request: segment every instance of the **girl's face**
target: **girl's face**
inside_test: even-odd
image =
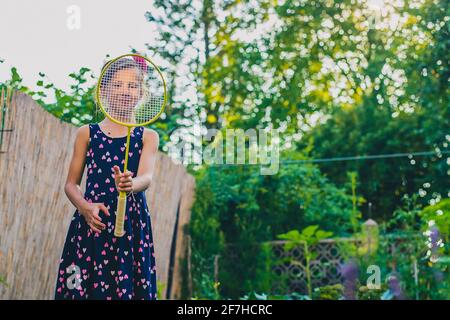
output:
[[[115,72],[112,78],[107,85],[106,92],[108,100],[109,113],[114,117],[123,121],[129,119],[132,115],[134,109],[142,96],[142,89],[139,71],[135,68],[127,68]]]

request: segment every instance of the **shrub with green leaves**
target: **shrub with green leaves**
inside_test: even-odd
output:
[[[273,176],[264,176],[260,174],[259,167],[245,166],[211,167],[202,169],[196,172],[196,200],[193,207],[190,228],[193,248],[204,258],[217,254],[221,255],[219,272],[221,294],[228,297],[238,297],[252,290],[266,292],[273,278],[269,267],[262,262],[269,260],[267,251],[263,250],[261,243],[274,240],[278,234],[285,233],[293,229],[301,230],[310,225],[316,225],[320,229],[328,230],[339,235],[347,235],[352,229],[351,221],[353,206],[350,191],[337,187],[328,181],[314,165],[309,164],[281,166],[279,173]],[[193,264],[200,263],[193,258]],[[225,243],[233,245],[225,248]]]

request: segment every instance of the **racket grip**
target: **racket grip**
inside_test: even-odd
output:
[[[116,214],[116,219],[114,232],[114,236],[118,237],[122,237],[125,233],[124,228],[125,215],[126,205],[126,193],[121,191],[118,198],[118,202]]]

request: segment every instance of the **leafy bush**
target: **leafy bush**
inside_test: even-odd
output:
[[[270,176],[260,175],[259,168],[239,166],[231,167],[214,167],[204,168],[196,172],[196,200],[193,206],[189,230],[192,238],[192,248],[198,253],[197,258],[193,257],[193,265],[200,264],[200,260],[217,254],[220,255],[220,265],[219,276],[221,284],[220,288],[222,296],[235,297],[241,296],[243,292],[258,291],[266,291],[274,279],[269,266],[263,263],[271,259],[269,251],[260,244],[275,239],[277,235],[293,229],[302,229],[309,225],[314,225],[340,235],[348,234],[352,229],[351,219],[353,210],[352,198],[345,189],[338,188],[329,182],[315,166],[309,164],[301,165],[282,166],[278,175]],[[247,254],[250,246],[253,254]],[[200,284],[200,279],[194,280],[195,283]],[[203,272],[211,272],[203,268]]]
[[[422,229],[426,229],[432,220],[436,226],[439,230],[440,235],[444,238],[446,243],[448,242],[450,234],[450,198],[447,198],[440,201],[436,204],[425,207],[420,213],[420,218],[421,216],[423,222]]]
[[[314,289],[312,296],[313,300],[338,300],[342,299],[343,293],[343,289],[344,289],[342,284],[334,284],[336,285],[331,285],[319,287]]]
[[[304,267],[306,275],[308,292],[309,296],[312,296],[312,281],[311,276],[310,265],[312,260],[316,259],[317,253],[312,250],[312,246],[316,245],[319,241],[326,238],[331,237],[333,233],[319,230],[317,225],[305,227],[300,233],[298,230],[292,230],[284,234],[278,235],[278,238],[285,240],[284,250],[289,251],[293,249],[298,247],[301,249],[303,249],[305,261]],[[300,261],[293,260],[289,257],[289,263],[303,265]]]

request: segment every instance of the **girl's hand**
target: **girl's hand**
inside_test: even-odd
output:
[[[78,210],[82,214],[86,221],[93,231],[99,233],[106,228],[106,225],[101,222],[102,220],[99,215],[100,210],[104,212],[107,216],[111,216],[108,210],[104,204],[102,203],[91,203],[87,202],[87,204],[83,207]]]
[[[133,190],[133,186],[132,173],[128,170],[124,173],[120,173],[120,169],[116,164],[113,168],[114,170],[114,174],[116,187],[119,192],[132,192]]]

